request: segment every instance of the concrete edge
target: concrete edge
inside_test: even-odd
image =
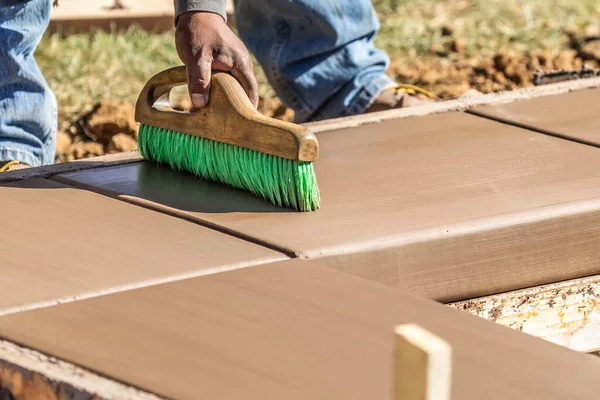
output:
[[[207,269],[194,270],[164,277],[151,278],[130,283],[121,284],[100,289],[77,293],[57,298],[0,309],[0,317],[13,314],[53,307],[70,303],[104,297],[137,290],[145,289],[151,287],[158,286],[219,274],[281,262],[291,260],[283,255],[279,255],[258,261],[249,261],[233,263],[228,265],[215,267]],[[0,360],[3,355],[0,346]]]
[[[35,398],[52,398],[43,395],[50,391],[57,394],[62,392],[67,395],[59,398],[81,399],[130,400],[164,400],[164,398],[112,380],[72,364],[4,340],[0,339],[0,369],[2,373],[3,389],[11,391],[14,397],[18,394],[14,391],[22,390],[23,386],[28,386],[28,395],[35,395]],[[24,384],[10,384],[16,382]]]
[[[465,111],[479,106],[504,104],[518,101],[529,100],[541,97],[558,95],[574,91],[587,89],[600,88],[600,77],[558,83],[503,92],[494,93],[429,104],[412,108],[400,109],[320,121],[303,124],[315,133],[356,127],[369,124],[405,118],[423,116],[445,112],[460,111]],[[47,178],[54,175],[87,169],[114,166],[141,161],[142,157],[137,150],[131,152],[114,154],[57,164],[4,173],[0,174],[0,183],[33,178]]]
[[[47,178],[59,174],[94,168],[100,168],[126,164],[137,162],[143,160],[138,151],[130,151],[132,152],[119,153],[84,159],[76,161],[62,163],[1,173],[0,176],[0,183],[35,178]]]
[[[133,205],[193,223],[241,240],[255,244],[278,253],[291,259],[299,257],[298,253],[291,249],[275,245],[271,243],[223,226],[188,214],[172,207],[152,201],[132,196],[122,194],[83,183],[65,176],[58,175],[50,178],[53,181],[58,182],[73,188],[82,189]],[[2,316],[2,309],[0,309],[0,316]]]
[[[500,92],[433,103],[417,107],[392,110],[327,120],[303,124],[314,133],[357,127],[362,125],[382,122],[392,120],[455,111],[465,111],[478,106],[503,104],[549,96],[558,95],[579,90],[591,89],[600,87],[600,78],[589,78],[527,88],[511,91]]]

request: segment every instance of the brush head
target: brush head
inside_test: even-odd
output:
[[[306,127],[263,116],[253,107],[239,82],[231,75],[223,72],[215,72],[212,76],[209,103],[197,112],[177,112],[171,108],[168,100],[170,91],[174,86],[187,84],[186,68],[182,66],[162,71],[150,79],[142,90],[136,105],[136,121],[141,122],[138,141],[140,153],[148,160],[166,164],[177,170],[186,170],[198,176],[249,191],[279,206],[290,207],[300,211],[313,211],[319,208],[320,197],[312,162],[317,159],[319,152],[318,142],[314,134]]]
[[[316,211],[320,205],[320,195],[312,162],[296,161],[212,140],[165,129],[141,123],[139,128],[138,143],[140,153],[145,159],[168,165],[173,169],[187,171],[201,178],[219,182],[240,189],[248,191],[271,202],[277,206],[288,207],[301,211]]]

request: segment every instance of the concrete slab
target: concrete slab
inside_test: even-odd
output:
[[[371,124],[396,119],[430,115],[455,111],[467,111],[483,105],[497,105],[550,96],[556,96],[587,89],[600,88],[600,77],[553,83],[545,85],[528,87],[515,90],[491,93],[482,95],[470,96],[447,101],[433,102],[417,107],[411,107],[357,115],[313,122],[304,124],[316,133],[337,129],[356,127],[367,124]]]
[[[600,389],[600,359],[577,353],[418,297],[321,267],[317,263],[295,260],[152,287],[13,315],[0,318],[1,336],[167,398],[178,399],[350,399],[388,399],[391,391],[393,327],[401,323],[417,323],[450,342],[454,352],[452,398],[466,400],[495,399],[552,400],[594,399]]]
[[[418,118],[401,119],[320,133],[321,157],[314,165],[322,193],[322,209],[314,213],[297,213],[275,207],[249,194],[146,163],[137,163],[126,166],[61,174],[54,179],[112,195],[124,200],[240,233],[284,251],[291,251],[304,258],[323,258],[323,263],[333,268],[442,301],[460,300],[599,273],[600,207],[600,159],[593,148],[498,123],[462,113],[447,113]]]
[[[1,230],[0,237],[0,315],[13,312],[162,283],[185,278],[251,266],[287,258],[278,253],[189,222],[82,190],[69,187],[53,181],[35,179],[0,185]]]
[[[523,88],[516,90],[475,96],[446,101],[429,103],[419,107],[412,107],[331,119],[304,124],[316,133],[349,128],[355,128],[365,125],[414,117],[424,116],[457,111],[466,111],[482,105],[494,105],[511,103],[523,100],[553,96],[594,88],[600,88],[600,77]],[[48,177],[52,175],[69,171],[103,167],[118,164],[122,164],[140,159],[139,152],[132,152],[93,157],[88,159],[4,173],[0,176],[0,182],[4,182],[36,177]]]
[[[600,147],[600,117],[599,113],[600,89],[590,89],[573,92],[559,96],[551,96],[500,105],[487,105],[474,108],[471,112],[501,121],[567,139]]]

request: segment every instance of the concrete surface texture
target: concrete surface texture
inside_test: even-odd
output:
[[[473,108],[472,112],[502,121],[549,134],[600,147],[600,124],[599,111],[600,89],[590,89],[570,93],[560,96],[551,96],[508,104],[492,106],[490,105]]]
[[[97,371],[145,390],[173,399],[255,399],[274,398],[297,399],[387,399],[391,388],[391,360],[394,324],[417,323],[448,341],[454,352],[452,398],[468,400],[523,399],[592,399],[600,389],[600,359],[574,352],[415,296],[322,267],[313,262],[294,260],[173,283],[4,317],[0,319],[0,334],[4,337]]]
[[[0,208],[2,212],[2,228],[0,232],[0,265],[2,288],[0,292],[0,315],[26,309],[55,304],[174,280],[285,259],[284,255],[201,226],[89,192],[71,188],[53,181],[37,179],[0,185]]]
[[[48,398],[158,399],[218,398],[355,399],[389,398],[391,391],[393,329],[396,324],[417,323],[451,343],[454,352],[453,399],[588,399],[598,397],[600,361],[423,298],[450,301],[597,274],[600,231],[600,185],[598,147],[581,143],[577,136],[590,125],[565,124],[560,138],[524,124],[457,112],[441,113],[438,105],[405,118],[408,111],[316,124],[322,155],[315,165],[323,196],[323,209],[309,214],[280,209],[246,193],[140,161],[136,154],[5,174],[0,189],[0,274],[0,394],[23,400],[34,396]],[[582,120],[598,119],[593,109],[576,111]],[[570,92],[572,85],[543,89],[553,94]],[[499,303],[490,298],[479,302],[480,308]]]
[[[394,120],[317,134],[322,151],[315,168],[322,196],[322,208],[314,213],[300,214],[272,206],[249,194],[146,163],[135,163],[120,167],[60,174],[53,179],[105,193],[239,233],[285,252],[292,252],[304,258],[326,258],[323,263],[337,269],[442,301],[459,300],[598,273],[598,241],[600,237],[600,176],[596,172],[600,166],[596,148],[556,138],[463,113],[455,112],[416,118]]]

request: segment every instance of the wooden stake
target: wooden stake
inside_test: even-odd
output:
[[[450,400],[451,386],[452,352],[451,346],[447,342],[415,324],[398,325],[395,329],[395,344],[393,384],[393,400]]]

